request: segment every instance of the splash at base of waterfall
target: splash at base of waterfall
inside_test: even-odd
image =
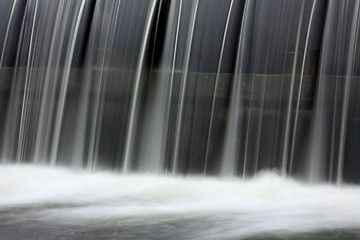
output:
[[[274,239],[285,236],[298,236],[293,239],[301,239],[309,234],[329,234],[326,239],[332,239],[328,232],[333,232],[339,239],[339,234],[348,234],[350,239],[360,234],[352,229],[360,229],[360,187],[354,186],[307,185],[290,179],[284,179],[272,172],[267,172],[248,180],[207,178],[192,176],[183,177],[146,175],[145,174],[123,175],[102,172],[92,173],[82,170],[77,171],[61,168],[54,168],[42,166],[10,165],[0,167],[0,234],[8,239],[16,239],[20,235],[29,239],[51,239],[62,236],[71,239],[154,239],[264,239]],[[344,235],[340,239],[346,239]]]

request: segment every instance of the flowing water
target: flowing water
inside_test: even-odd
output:
[[[0,239],[69,239],[293,239],[359,239],[360,216],[356,201],[359,197],[360,167],[360,99],[358,94],[360,75],[360,0],[58,0],[2,0],[0,7]]]
[[[248,180],[207,178],[192,176],[184,177],[168,175],[135,174],[123,175],[101,172],[97,173],[39,166],[10,166],[0,167],[0,188],[1,192],[0,209],[0,233],[8,239],[21,239],[21,235],[32,236],[39,234],[39,239],[66,239],[70,238],[75,239],[341,239],[358,239],[360,235],[360,210],[358,202],[360,190],[357,186],[340,187],[324,185],[310,185],[282,178],[275,172],[261,173],[258,177]]]

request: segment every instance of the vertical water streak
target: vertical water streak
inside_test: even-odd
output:
[[[352,28],[351,36],[349,44],[350,45],[347,63],[346,73],[344,95],[341,119],[340,136],[339,153],[338,158],[337,181],[338,185],[342,183],[343,179],[343,171],[345,148],[346,136],[349,105],[350,95],[352,82],[352,78],[354,66],[356,50],[357,50],[357,45],[356,45],[358,37],[359,31],[359,23],[360,17],[359,19],[360,9],[360,0],[356,1],[355,11]]]
[[[42,65],[40,63],[41,59],[44,59],[43,52],[38,50],[45,47],[41,42],[43,38],[42,32],[46,32],[39,30],[44,30],[41,25],[41,24],[48,14],[41,13],[41,7],[48,8],[49,1],[42,5],[40,0],[35,2],[35,8],[33,24],[31,30],[31,37],[29,43],[30,44],[28,49],[23,49],[27,51],[28,57],[26,65],[26,69],[25,82],[22,100],[23,101],[22,106],[20,117],[20,121],[18,141],[17,159],[19,163],[25,160],[25,155],[29,160],[29,156],[28,152],[32,150],[32,146],[31,137],[32,139],[31,129],[32,121],[34,116],[34,112],[36,112],[36,102],[35,100],[38,94],[39,88],[36,88],[39,80],[38,73],[42,71],[37,68]],[[32,128],[36,128],[36,123]]]
[[[43,115],[50,115],[50,111],[45,111],[42,116],[41,107],[43,106],[43,102],[47,102],[48,99],[43,98],[45,90],[43,86],[47,85],[46,76],[47,73],[51,67],[47,65],[49,63],[49,59],[51,55],[51,46],[54,30],[54,25],[56,25],[56,17],[60,14],[56,13],[59,9],[57,3],[52,1],[39,1],[39,19],[36,28],[37,29],[33,55],[34,61],[31,71],[33,72],[30,82],[30,87],[31,91],[28,96],[30,101],[25,115],[28,120],[26,123],[26,134],[28,138],[26,144],[27,158],[33,162],[44,162],[50,160],[43,155],[40,159],[37,151],[40,147],[42,149],[41,153],[44,153],[44,151],[48,145],[45,139],[36,134],[44,127],[42,120]],[[56,78],[51,78],[50,82],[56,82]],[[39,144],[39,139],[43,140],[42,144]],[[70,11],[70,7],[68,7],[68,12]],[[56,46],[56,48],[61,48],[60,46]],[[67,15],[66,10],[64,15]]]
[[[168,105],[168,120],[170,117],[170,112],[171,102],[172,98],[171,95],[173,88],[174,81],[175,67],[176,60],[178,47],[179,33],[181,19],[182,9],[183,0],[180,0],[179,4],[179,8],[177,20],[176,32],[175,39],[173,55],[171,71],[170,85],[169,88],[170,88],[168,100],[169,100]]]
[[[57,77],[59,72],[59,68],[58,70],[61,55],[61,51],[63,47],[65,29],[66,31],[64,22],[62,28],[60,28],[62,16],[66,19],[69,13],[69,8],[66,9],[65,13],[63,13],[64,4],[65,0],[60,0],[59,3],[57,13],[55,19],[55,23],[53,31],[52,36],[48,61],[46,67],[45,80],[43,89],[42,98],[40,109],[39,120],[39,126],[37,130],[36,137],[35,149],[34,158],[34,162],[37,163],[47,161],[47,150],[49,145],[50,139],[51,127],[53,116],[55,98],[55,94],[57,82]],[[55,70],[53,70],[54,65],[51,65],[55,63]]]
[[[244,51],[244,68],[243,81],[244,85],[242,102],[244,103],[241,114],[244,122],[240,127],[245,131],[239,135],[238,140],[242,144],[238,144],[239,151],[242,151],[241,158],[244,164],[243,175],[256,173],[259,169],[266,168],[281,168],[281,163],[284,143],[285,129],[281,125],[284,121],[286,117],[286,106],[283,107],[289,92],[284,92],[284,87],[288,88],[290,84],[288,72],[291,74],[293,65],[293,56],[295,52],[297,32],[300,18],[302,1],[256,1],[254,8],[247,24],[249,29],[248,46]]]
[[[23,149],[25,134],[24,136],[25,126],[25,110],[27,106],[28,102],[28,97],[27,99],[29,88],[29,86],[31,78],[32,65],[31,65],[34,54],[32,53],[33,49],[33,44],[35,32],[35,24],[37,16],[38,6],[38,0],[36,0],[35,4],[34,17],[32,25],[31,32],[29,51],[27,62],[25,81],[25,83],[23,95],[23,100],[21,114],[20,125],[17,150],[16,159],[16,160],[19,164],[22,160],[23,154]]]
[[[111,57],[111,53],[106,52],[109,46],[112,46],[114,41],[116,25],[121,1],[117,0],[118,1],[112,1],[112,5],[108,6],[109,1],[105,3],[105,12],[110,11],[111,13],[109,19],[104,20],[101,29],[105,29],[104,33],[101,32],[101,36],[99,37],[105,36],[104,46],[103,44],[104,51],[100,61],[100,76],[96,80],[96,90],[95,103],[94,110],[92,116],[92,122],[90,131],[89,150],[87,164],[88,168],[92,169],[96,168],[98,159],[97,158],[98,147],[99,137],[100,133],[99,133],[102,120],[102,106],[103,102],[106,77],[104,72],[109,70],[105,70],[105,67],[109,64],[105,61],[109,58],[108,53]],[[102,40],[99,41],[102,43]]]
[[[306,174],[307,174],[310,181],[318,180],[318,176],[322,177],[322,171],[321,173],[324,150],[325,146],[324,142],[323,131],[324,122],[323,115],[325,115],[326,106],[324,106],[324,102],[325,95],[323,91],[326,86],[324,83],[322,75],[324,75],[325,69],[325,65],[324,63],[328,53],[328,49],[327,48],[329,44],[328,37],[331,32],[330,23],[331,23],[330,12],[334,7],[333,6],[334,2],[329,2],[325,24],[323,36],[322,50],[320,58],[320,65],[318,81],[317,88],[315,96],[315,101],[313,122],[311,128],[311,134],[310,138],[309,149]]]
[[[295,116],[293,130],[293,134],[291,144],[289,162],[289,174],[291,175],[293,167],[294,150],[295,146],[296,138],[296,134],[298,122],[298,118],[300,106],[300,101],[302,93],[304,76],[305,70],[305,65],[309,42],[310,35],[312,27],[312,23],[317,0],[314,0],[310,16],[306,37],[304,51],[304,55],[301,69],[300,78],[297,96],[296,98],[297,100],[295,111]]]
[[[252,111],[254,111],[254,98],[256,87],[256,81],[254,77],[255,76],[251,76],[251,84],[249,101],[250,101],[248,109],[248,114],[246,127],[245,142],[244,154],[243,177],[245,178],[246,174],[246,170],[248,162],[249,156],[248,156],[250,140],[250,136],[252,121]],[[267,77],[266,75],[263,83],[264,87],[261,88],[260,99],[261,103],[259,108],[261,109],[259,115],[259,119],[257,122],[258,129],[256,134],[255,155],[253,162],[255,174],[258,166],[258,161],[259,151],[261,132],[264,102],[265,95],[267,84]],[[265,69],[269,67],[269,56],[270,54],[269,47],[272,43],[273,39],[266,41],[266,52],[264,57],[266,62],[264,63]],[[260,50],[255,48],[255,52],[254,56],[257,56],[256,51]],[[274,33],[273,36],[274,38]],[[236,143],[231,143],[234,144]]]
[[[299,51],[300,39],[303,20],[304,16],[305,2],[304,0],[302,3],[300,16],[296,40],[295,52],[292,72],[290,89],[288,106],[287,111],[286,121],[284,146],[282,160],[281,175],[285,176],[287,173],[287,168],[289,156],[289,143],[290,133],[291,119],[294,97],[296,73]],[[305,53],[304,55],[304,60],[305,58]],[[298,99],[298,103],[299,101],[301,99]]]
[[[172,95],[174,82],[175,68],[176,61],[178,48],[179,34],[181,19],[182,10],[183,0],[179,0],[179,9],[177,19],[175,38],[172,61],[171,72],[170,80],[168,86],[169,91],[168,89],[169,94],[167,98],[167,111],[166,116],[167,116],[165,125],[166,127],[167,132],[169,131],[170,119],[171,108],[172,102]]]
[[[178,162],[180,147],[182,120],[183,122],[183,111],[187,84],[189,63],[192,45],[192,42],[197,14],[198,10],[199,0],[194,0],[192,10],[190,22],[190,26],[186,46],[186,50],[184,64],[185,68],[182,74],[181,84],[180,91],[180,100],[179,98],[180,105],[178,108],[177,121],[175,137],[175,144],[174,149],[173,160],[172,173],[175,174],[177,170],[178,166]]]
[[[49,162],[52,148],[52,139],[54,124],[54,112],[56,111],[58,96],[58,88],[60,76],[63,72],[62,61],[63,55],[68,46],[67,40],[70,41],[67,37],[68,26],[72,18],[71,15],[72,6],[74,2],[62,0],[55,7],[57,12],[52,33],[48,61],[46,64],[46,70],[44,78],[44,84],[42,93],[38,127],[36,137],[34,160],[36,162]]]
[[[74,161],[78,160],[81,161],[86,159],[84,157],[87,131],[87,127],[90,109],[90,98],[92,90],[92,86],[93,68],[94,51],[88,51],[88,53],[86,56],[86,61],[84,69],[86,73],[84,78],[87,79],[82,85],[80,92],[79,103],[78,108],[79,110],[76,117],[76,121],[75,144],[73,148],[71,159]],[[96,40],[94,36],[96,35],[94,30],[96,25],[99,21],[95,22],[93,18],[92,22],[91,31],[89,38],[88,49],[94,49]],[[101,10],[96,6],[101,3],[96,2],[94,15],[101,14],[96,12]],[[92,163],[89,163],[89,156],[87,156],[86,166],[89,168],[92,168]],[[90,138],[91,140],[92,133],[90,133]],[[102,35],[100,31],[100,38]],[[89,117],[93,120],[94,118]],[[98,91],[95,92],[98,94]]]
[[[165,76],[163,67],[164,63],[161,64],[160,73],[154,72],[154,63],[158,30],[160,22],[160,14],[163,4],[163,0],[160,0],[159,5],[159,10],[156,21],[154,35],[154,43],[152,48],[149,83],[154,82],[153,85],[154,90],[150,91],[147,100],[144,117],[147,120],[143,122],[143,130],[141,137],[139,150],[139,169],[148,172],[159,172],[163,169],[163,165],[165,158],[165,151],[167,130],[166,117],[166,96],[168,92],[167,84],[167,80]],[[168,52],[167,47],[163,46],[164,51],[163,55]],[[164,56],[162,56],[163,60],[161,61],[165,61]],[[168,21],[167,24],[171,25]]]
[[[99,110],[97,115],[95,116],[100,119],[97,120],[96,135],[96,141],[94,146],[95,166],[96,166],[99,159],[98,158],[100,143],[100,130],[101,132],[100,126],[102,125],[103,119],[103,111],[105,99],[105,93],[108,81],[108,71],[106,71],[104,75],[103,73],[104,69],[102,69],[101,76],[103,80],[99,89],[101,96],[100,102],[102,102],[102,103]],[[120,25],[121,21],[119,22],[118,23],[119,12],[122,1],[120,0],[116,0],[115,7],[115,11],[113,11],[114,17],[110,18],[113,19],[110,25],[110,37],[109,35],[110,40],[107,39],[107,41],[105,45],[105,50],[106,49],[110,46],[114,47],[115,39],[115,35],[117,28],[118,24]],[[102,68],[106,66],[111,66],[110,62],[113,55],[112,51],[106,57],[106,63],[105,60],[105,54],[104,57]]]
[[[155,25],[154,38],[154,42],[152,47],[151,60],[150,65],[150,69],[151,73],[154,69],[154,62],[156,46],[158,34],[158,31],[160,23],[160,15],[161,10],[163,7],[164,0],[159,0],[158,12]],[[151,76],[150,77],[151,79]]]
[[[265,76],[263,82],[264,80],[263,86],[260,86],[261,90],[260,97],[260,101],[261,101],[259,109],[260,109],[259,118],[257,122],[258,129],[257,131],[256,138],[254,164],[254,171],[256,175],[256,173],[258,169],[259,160],[260,144],[261,138],[261,134],[263,130],[263,126],[264,110],[266,98],[266,93],[268,86],[268,76]],[[267,49],[265,58],[266,60],[265,64],[264,64],[266,69],[270,68],[269,67],[270,57],[270,47],[273,43],[273,39],[271,39],[271,40],[267,42],[267,46],[266,49]],[[252,96],[249,101],[253,101]],[[256,81],[252,80],[253,84],[254,83]],[[250,116],[249,118],[249,124],[250,122]]]
[[[139,92],[141,76],[144,62],[146,46],[148,45],[150,29],[157,1],[158,0],[154,0],[150,3],[150,7],[149,9],[145,28],[138,63],[136,70],[135,82],[133,88],[133,92],[131,100],[130,109],[130,116],[128,122],[128,126],[127,130],[125,148],[125,152],[123,160],[123,172],[127,172],[130,167],[130,163],[132,156],[133,146],[135,138],[135,129],[137,120],[136,118],[137,104],[139,100]]]
[[[255,155],[253,158],[253,170],[256,175],[257,169],[258,171],[260,149],[261,135],[263,131],[263,125],[264,111],[266,99],[266,93],[269,86],[269,79],[268,73],[270,66],[270,62],[272,55],[272,48],[274,44],[276,37],[276,32],[274,28],[274,24],[272,23],[272,19],[269,19],[270,23],[270,32],[274,32],[270,40],[266,41],[265,54],[264,59],[266,60],[263,64],[263,70],[264,72],[263,81],[260,77],[260,82],[259,86],[260,90],[260,98],[259,96],[260,105],[259,107],[260,111],[258,115],[258,120],[255,119],[255,123],[257,127],[255,138]],[[247,155],[251,137],[250,134],[252,122],[252,111],[257,111],[255,103],[256,99],[256,77],[252,73],[251,80],[251,91],[249,100],[250,100],[249,112],[247,121],[247,125],[245,149],[245,157],[244,162],[248,162],[248,155]],[[254,56],[258,58],[261,55],[257,53],[262,50],[255,48]],[[279,12],[284,11],[282,7]],[[285,6],[284,4],[281,5]]]
[[[5,129],[4,133],[2,137],[1,156],[2,162],[7,162],[13,160],[13,153],[15,138],[16,126],[16,122],[18,117],[16,113],[17,107],[20,101],[20,96],[17,96],[17,92],[19,91],[21,87],[19,82],[14,80],[17,78],[19,65],[20,65],[21,47],[24,43],[24,39],[23,39],[26,34],[26,29],[27,19],[30,6],[30,0],[26,4],[24,15],[21,26],[19,43],[18,45],[19,47],[16,54],[16,60],[15,69],[16,69],[11,86],[11,91],[9,105],[7,112],[6,111]]]
[[[60,94],[58,102],[54,128],[54,135],[51,150],[51,155],[50,159],[53,166],[54,164],[55,166],[58,152],[58,147],[60,138],[60,134],[63,117],[63,114],[68,83],[73,55],[74,50],[78,32],[82,16],[87,0],[82,0],[81,4],[75,24],[75,27],[71,37],[71,44],[68,50],[65,64],[64,69],[64,74],[62,78],[60,89]]]
[[[222,160],[220,172],[223,175],[234,175],[236,172],[236,168],[238,157],[238,153],[237,138],[241,124],[239,115],[240,115],[241,102],[242,96],[242,77],[241,77],[244,58],[243,53],[246,46],[246,40],[245,35],[247,18],[250,17],[250,10],[252,6],[250,1],[247,0],[244,7],[241,25],[238,47],[238,51],[236,57],[236,64],[235,73],[233,79],[233,85],[227,120],[225,138],[224,144],[222,152]],[[243,163],[246,165],[246,162]]]
[[[329,1],[322,46],[319,75],[314,112],[314,117],[311,129],[311,137],[309,145],[308,176],[310,181],[318,181],[323,179],[326,175],[326,164],[329,159],[329,154],[334,154],[339,156],[340,150],[340,141],[341,121],[337,118],[342,118],[341,113],[335,111],[341,107],[336,105],[342,100],[336,95],[344,94],[344,83],[342,75],[348,72],[348,70],[352,53],[350,50],[351,46],[352,34],[349,27],[353,29],[356,23],[354,21],[356,17],[354,12],[355,2],[349,1]],[[332,156],[330,156],[330,169],[334,161]],[[329,142],[335,139],[339,141],[334,142]],[[335,80],[336,89],[333,87]],[[331,149],[334,145],[337,149]]]
[[[210,143],[211,137],[214,113],[215,108],[215,104],[217,92],[219,82],[220,74],[222,63],[225,46],[230,19],[233,7],[234,1],[235,0],[231,0],[229,7],[225,26],[222,41],[218,64],[217,68],[215,81],[213,93],[212,98],[211,109],[209,127],[207,137],[206,151],[205,158],[204,169],[203,174],[206,175],[208,162],[209,154]]]
[[[110,22],[103,20],[101,29],[105,29],[105,32],[100,31],[100,39],[99,42],[102,43],[103,42],[101,38],[105,37],[104,45],[102,46],[104,50],[103,49],[102,56],[100,62],[100,75],[96,80],[95,78],[96,83],[95,92],[95,104],[92,116],[91,118],[92,120],[90,131],[89,148],[89,152],[87,158],[87,166],[90,170],[96,168],[97,164],[97,156],[94,155],[95,149],[96,148],[95,139],[99,137],[99,121],[98,119],[102,117],[99,114],[99,108],[101,100],[101,95],[103,95],[103,76],[105,69],[105,65],[106,51],[108,46],[108,42],[113,12],[113,5],[108,7],[107,5],[110,1],[106,1],[104,9],[106,9],[104,12],[105,17],[107,17],[107,11],[112,12],[107,20]],[[111,1],[113,3],[115,1]]]
[[[337,140],[338,137],[336,133],[337,133],[338,124],[337,117],[339,113],[338,98],[341,97],[341,85],[340,81],[335,81],[335,88],[334,86],[335,95],[333,98],[333,111],[332,116],[331,141],[330,152],[329,175],[329,182],[333,182],[334,165],[336,157],[337,159],[336,152],[338,143]],[[344,50],[340,47],[345,41],[346,31],[346,27],[342,27],[338,33],[336,37],[336,42],[338,43],[335,49],[336,52],[335,59],[336,62],[340,62],[343,55]],[[344,17],[348,12],[340,11],[340,17],[339,26],[343,26],[345,21]],[[339,68],[336,68],[335,76],[339,76],[342,74]],[[349,2],[343,1],[342,4],[343,9]]]
[[[12,23],[14,12],[17,5],[18,0],[14,0],[13,3],[10,14],[8,21],[8,22],[5,35],[2,52],[0,59],[0,69],[3,65],[3,61],[5,53],[5,48],[6,48],[9,35],[10,27]]]

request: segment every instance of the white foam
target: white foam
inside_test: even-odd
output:
[[[166,225],[178,222],[192,222],[194,230],[203,239],[250,236],[255,234],[276,232],[292,233],[342,228],[360,228],[360,188],[356,186],[345,186],[339,187],[327,185],[312,186],[300,183],[293,180],[281,178],[273,173],[266,173],[256,178],[245,181],[238,179],[232,179],[222,180],[214,178],[161,176],[147,175],[125,175],[105,173],[90,173],[86,171],[77,171],[60,168],[56,168],[33,166],[1,166],[0,171],[0,210],[11,211],[18,209],[29,209],[22,213],[26,218],[58,222],[65,224],[98,224],[122,226],[152,224]]]

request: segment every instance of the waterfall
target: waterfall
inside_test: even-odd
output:
[[[308,156],[308,175],[310,179],[319,180],[326,178],[331,182],[335,181],[339,183],[343,181],[343,169],[345,149],[349,110],[349,102],[351,98],[351,83],[353,79],[357,51],[356,47],[358,40],[357,36],[358,32],[358,2],[346,1],[340,3],[336,1],[330,1],[329,6],[329,11],[326,18],[321,58],[321,63],[318,77],[319,81],[317,88],[316,100],[311,134],[311,147]]]
[[[26,2],[7,0],[1,3],[0,44],[0,137],[1,163],[27,163],[61,165],[94,170],[105,169],[117,171],[183,174],[194,174],[248,177],[265,170],[276,169],[284,176],[297,177],[311,181],[358,182],[360,167],[356,160],[360,154],[357,138],[360,127],[358,119],[359,101],[357,94],[359,69],[359,1],[313,0],[248,1],[244,0],[183,0],[177,1],[157,0],[61,1],[30,0]]]
[[[145,53],[147,43],[151,25],[151,21],[154,14],[156,1],[154,0],[151,4],[148,15],[147,20],[146,26],[144,32],[144,39],[143,37],[138,64],[136,70],[135,81],[132,96],[130,108],[130,117],[128,122],[127,137],[126,141],[125,150],[123,169],[124,172],[128,171],[130,167],[130,163],[132,159],[132,153],[134,145],[134,140],[133,140],[135,133],[135,127],[137,122],[136,113],[138,109],[139,93],[140,82],[144,63]]]
[[[25,0],[0,0],[0,239],[249,239],[360,239],[360,161],[360,37],[360,0]]]

